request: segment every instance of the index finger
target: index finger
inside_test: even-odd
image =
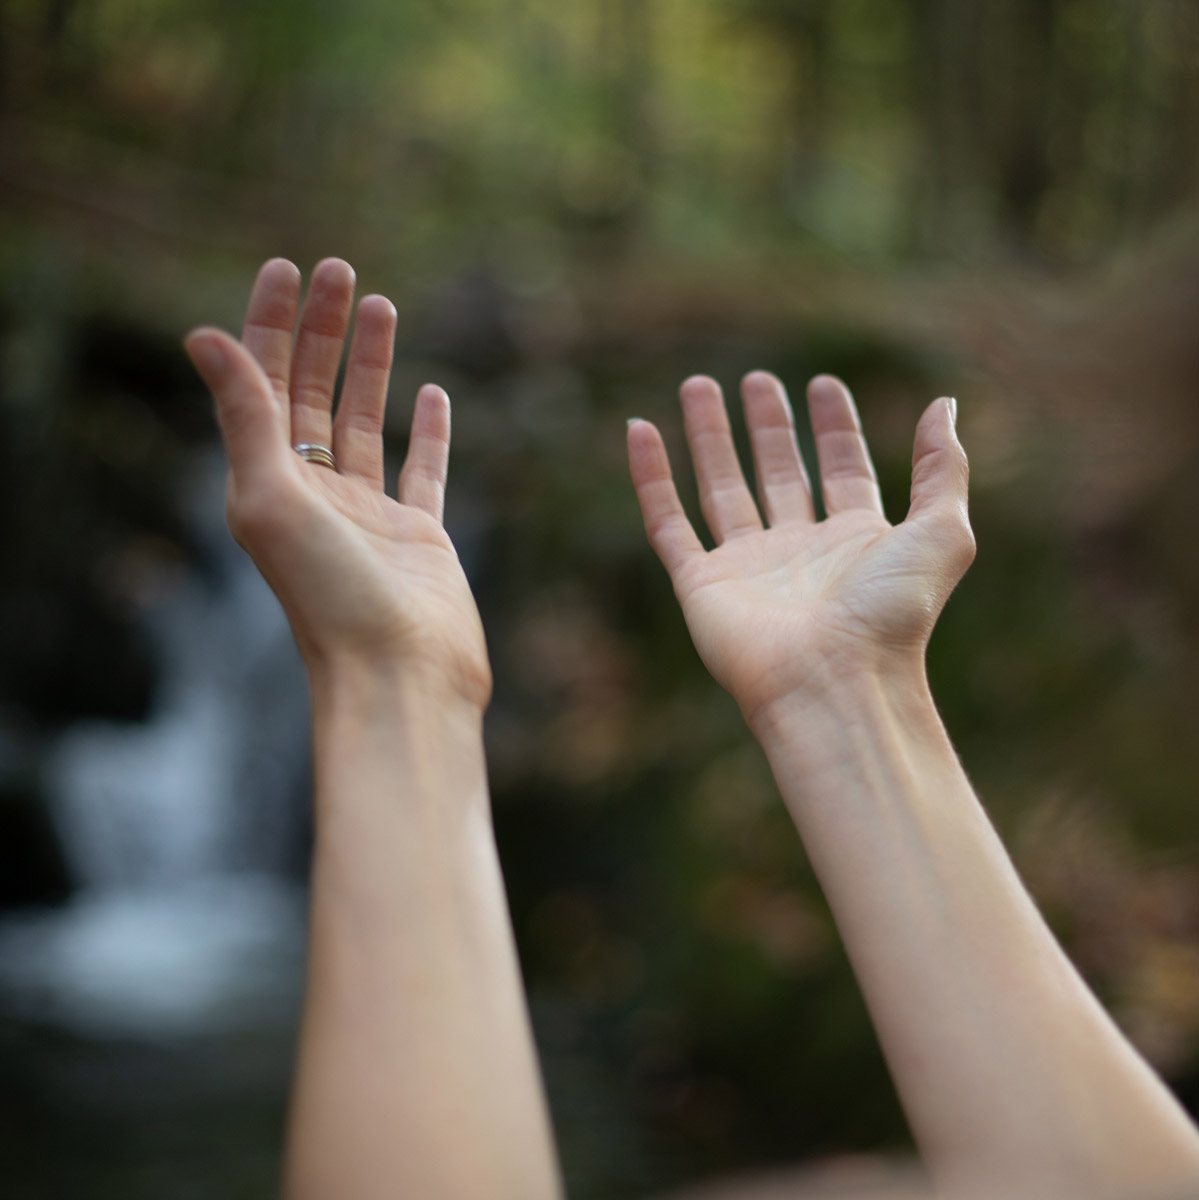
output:
[[[866,510],[884,515],[877,478],[852,396],[847,386],[835,376],[821,375],[810,381],[807,391],[809,416],[816,445],[825,509],[829,515],[852,509]]]
[[[299,269],[287,259],[275,258],[266,262],[260,270],[250,295],[241,341],[262,368],[271,384],[276,399],[284,415],[288,416],[292,350],[299,303],[301,275]]]
[[[696,556],[704,553],[702,545],[683,509],[673,479],[669,461],[660,433],[651,422],[634,418],[629,423],[627,437],[630,472],[650,543],[673,580],[679,568]]]

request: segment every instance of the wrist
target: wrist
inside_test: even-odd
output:
[[[866,712],[889,710],[926,721],[930,717],[940,725],[927,679],[922,652],[882,660],[822,658],[806,664],[802,683],[786,692],[751,706],[742,705],[742,712],[754,736],[764,744],[781,736],[792,740],[797,730],[815,729],[831,724],[857,723]]]
[[[490,689],[461,686],[448,671],[409,658],[385,654],[377,655],[342,651],[335,654],[304,656],[315,718],[324,713],[351,713],[361,720],[379,716],[389,720],[413,718],[451,723],[480,734]]]
[[[398,822],[430,828],[420,838],[448,835],[454,842],[464,827],[449,814],[460,813],[473,828],[478,818],[490,822],[483,735],[483,708],[447,684],[443,674],[422,669],[407,660],[368,660],[356,656],[324,661],[318,670],[310,667],[317,822],[328,830],[353,813],[368,813],[368,826],[380,831]]]
[[[939,715],[921,662],[889,670],[836,671],[827,675],[821,687],[796,691],[757,710],[750,727],[763,749],[795,817],[817,798],[841,793],[847,786],[858,785],[870,792],[886,776],[895,787],[894,771],[905,777],[914,771],[930,778],[960,771],[956,755]]]

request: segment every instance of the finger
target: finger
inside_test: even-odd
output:
[[[823,375],[812,379],[807,388],[809,414],[818,456],[824,505],[828,514],[851,510],[865,510],[884,515],[877,479],[852,397],[844,383],[832,376]]]
[[[381,491],[384,485],[383,425],[393,352],[396,323],[396,308],[383,296],[371,295],[359,303],[356,327],[333,429],[333,447],[340,473],[363,477]]]
[[[741,391],[754,459],[760,504],[766,520],[771,526],[794,521],[813,521],[814,513],[810,484],[798,446],[791,406],[784,387],[776,377],[766,372],[755,371],[742,380]]]
[[[965,453],[957,437],[955,428],[956,402],[951,398],[941,398],[927,408],[917,425],[913,451],[913,470],[909,519],[921,519],[934,515],[966,517],[969,470]]]
[[[975,542],[968,517],[968,493],[969,469],[965,453],[956,435],[956,401],[951,398],[941,398],[928,407],[918,423],[914,442],[911,502],[907,522],[924,526],[931,536],[927,544],[934,548],[941,571],[942,593],[947,597],[975,557]]]
[[[348,264],[338,259],[325,259],[315,267],[301,317],[292,363],[290,387],[291,437],[293,444],[312,443],[330,447],[331,437],[333,395],[352,305],[355,276]]]
[[[236,484],[244,486],[284,468],[289,453],[283,415],[276,402],[271,384],[258,363],[244,346],[229,335],[217,329],[201,328],[190,333],[185,341],[186,351],[215,398],[218,419]]]
[[[701,508],[709,528],[717,544],[762,529],[761,520],[748,488],[735,451],[726,409],[719,385],[709,377],[696,376],[685,381],[680,390],[686,433],[699,486]]]
[[[424,385],[418,394],[412,422],[408,452],[399,478],[398,495],[400,503],[422,509],[440,522],[443,516],[449,453],[451,420],[449,398],[443,389],[434,385]]]
[[[287,415],[289,404],[289,388],[293,341],[298,313],[301,275],[297,267],[286,259],[276,258],[266,262],[260,270],[250,295],[241,341],[261,367],[271,384],[281,411]]]
[[[672,578],[688,560],[704,553],[703,547],[683,509],[673,480],[668,457],[659,431],[648,421],[633,419],[629,424],[627,438],[630,472],[650,544]]]

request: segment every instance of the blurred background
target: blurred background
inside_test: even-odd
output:
[[[179,350],[180,334],[199,321],[235,327],[261,259],[343,256],[402,312],[388,451],[399,466],[414,388],[432,378],[452,393],[456,428],[447,521],[480,599],[499,685],[487,725],[497,830],[571,1197],[624,1200],[723,1176],[910,1148],[903,1121],[836,934],[758,750],[693,653],[664,574],[645,546],[623,459],[627,415],[661,422],[688,492],[673,391],[685,374],[777,370],[796,393],[815,371],[838,371],[856,390],[893,520],[905,513],[913,423],[934,395],[958,395],[980,557],[941,621],[930,656],[934,690],[969,771],[1035,895],[1116,1018],[1193,1110],[1199,1103],[1199,552],[1199,338],[1199,9],[1189,0],[86,0],[6,0],[0,15],[0,1165],[5,1197],[256,1198],[274,1194],[301,968],[309,777],[304,680],[275,602],[223,528],[223,467],[210,406]]]

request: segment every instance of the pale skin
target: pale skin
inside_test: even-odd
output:
[[[1115,1027],[1072,968],[1028,897],[959,765],[928,693],[923,656],[935,619],[975,552],[966,512],[967,470],[949,400],[933,403],[916,428],[911,511],[897,526],[887,522],[850,392],[829,376],[812,381],[807,395],[828,517],[816,522],[788,399],[778,379],[757,371],[741,384],[759,488],[756,504],[734,453],[723,397],[713,380],[692,378],[681,389],[684,424],[714,549],[705,552],[678,500],[661,437],[649,421],[629,422],[629,465],[651,543],[667,569],[701,658],[736,700],[763,749],[832,907],[937,1195],[1169,1197],[1199,1186],[1199,1137],[1172,1097]],[[481,623],[459,561],[441,523],[449,445],[449,398],[434,386],[420,390],[395,500],[383,490],[382,426],[396,311],[379,295],[361,300],[341,397],[332,396],[353,306],[353,271],[337,259],[317,265],[301,310],[299,271],[274,259],[258,274],[241,341],[207,327],[189,334],[187,348],[213,393],[230,460],[229,525],[281,599],[309,672],[313,700],[316,828],[308,982],[286,1157],[288,1200],[414,1196],[539,1200],[562,1192],[491,829],[481,729],[492,683]],[[337,470],[303,461],[291,448],[305,441],[333,448]]]
[[[332,416],[334,386],[352,306],[354,275],[346,263],[327,259],[314,272],[301,314],[299,271],[277,259],[265,264],[252,291],[242,342],[211,328],[189,334],[187,349],[213,392],[230,462],[228,512],[231,529],[277,592],[310,675],[314,728],[316,843],[312,881],[308,978],[285,1161],[287,1200],[391,1200],[402,1196],[481,1200],[554,1200],[562,1192],[492,832],[481,734],[491,680],[482,626],[463,571],[441,521],[450,435],[448,397],[430,386],[418,395],[407,456],[393,501],[383,489],[382,425],[396,321],[394,307],[380,295],[362,299],[336,418]],[[300,442],[333,447],[338,470],[305,462],[290,448]]]
[[[820,376],[808,386],[808,403],[828,517],[817,523],[786,394],[777,378],[757,372],[743,380],[742,395],[759,485],[756,505],[734,452],[723,398],[714,380],[691,378],[680,394],[703,513],[717,546],[705,552],[678,500],[660,434],[649,422],[631,421],[628,436],[631,470],[649,538],[670,576],[696,647],[716,679],[733,695],[763,748],[836,919],[926,1167],[940,1195],[1169,1197],[1199,1189],[1199,1136],[1172,1096],[1116,1028],[1066,958],[1024,889],[959,764],[928,691],[923,657],[936,617],[975,554],[967,513],[968,464],[955,432],[955,404],[946,397],[929,406],[916,428],[910,510],[895,527],[885,519],[873,468],[850,393],[838,380]]]

